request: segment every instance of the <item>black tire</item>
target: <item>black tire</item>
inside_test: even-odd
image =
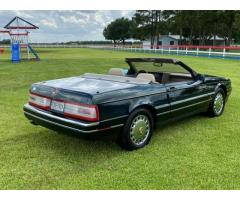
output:
[[[218,88],[215,93],[211,103],[210,103],[207,113],[210,117],[217,117],[221,115],[222,115],[223,111],[224,111],[225,105],[226,95],[223,89],[222,88]],[[220,109],[216,109],[216,107],[214,105],[217,100],[217,98],[221,98],[222,96],[222,101],[219,101],[222,103],[219,103]],[[221,104],[223,105],[220,106],[220,104]]]
[[[134,110],[129,116],[125,125],[124,126],[122,131],[117,140],[118,144],[123,148],[127,150],[133,150],[141,148],[148,144],[151,138],[153,131],[153,117],[150,111],[146,109],[142,108],[141,108]],[[134,140],[137,139],[133,136],[134,130],[138,132],[138,134],[142,135],[143,138],[140,143],[140,141]],[[143,127],[141,127],[141,122],[143,125]],[[143,135],[142,131],[143,132],[145,133]]]

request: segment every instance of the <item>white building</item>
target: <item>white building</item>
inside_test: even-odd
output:
[[[154,43],[154,46],[160,45],[159,46],[177,45],[178,45],[180,40],[180,35],[160,35],[159,38],[158,42],[156,37]],[[150,39],[146,39],[148,40],[143,41],[143,48],[148,49],[150,49],[151,44]],[[185,40],[184,36],[183,38],[182,36],[182,40]]]
[[[180,35],[172,35],[168,34],[170,35],[160,35],[159,38],[158,42],[156,37],[155,39],[154,44],[155,48],[157,45],[160,46],[178,45],[180,44]],[[215,39],[215,44],[214,41],[214,37],[212,37],[209,39],[205,41],[205,45],[213,45],[224,46],[225,44],[225,39],[218,36],[216,36]],[[143,41],[143,48],[148,49],[152,48],[151,47],[151,44],[150,39],[146,39],[148,40]],[[182,44],[187,44],[189,41],[189,39],[182,36]],[[194,45],[199,45],[200,43],[200,39],[197,38],[192,41]]]

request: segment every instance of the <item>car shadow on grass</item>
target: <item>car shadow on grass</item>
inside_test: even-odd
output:
[[[116,140],[117,134],[115,133],[108,132],[105,134],[100,134],[96,133],[89,137],[84,137],[77,134],[62,132],[58,132],[41,127],[39,132],[34,132],[34,139],[37,143],[42,145],[46,143],[46,148],[51,146],[51,149],[55,148],[55,147],[60,149],[63,148],[67,151],[66,147],[70,148],[70,151],[83,151],[83,147],[88,153],[89,151],[96,152],[94,151],[107,153],[105,152],[109,151],[112,153],[122,152],[126,152],[126,150],[123,150],[117,145]],[[185,118],[174,122],[155,127],[154,134],[158,137],[162,137],[162,135],[168,135],[170,136],[174,134],[174,130],[186,128],[190,126],[198,126],[207,120],[209,120],[209,118],[202,114],[196,115],[189,118]],[[26,137],[33,137],[29,133]],[[184,130],[183,133],[184,135]]]
[[[170,129],[172,129],[173,130],[184,126],[185,127],[193,125],[195,126],[199,126],[199,122],[201,124],[204,120],[204,122],[209,120],[210,118],[204,113],[200,114],[194,115],[193,116],[187,117],[174,121],[159,125],[155,128],[155,132],[160,132],[165,133],[165,130]],[[166,132],[167,134],[171,134],[171,132]]]
[[[104,154],[109,157],[113,156],[117,156],[119,154],[129,154],[127,150],[123,150],[114,142],[115,137],[86,137],[81,137],[75,134],[67,133],[57,132],[38,126],[29,126],[29,127],[25,134],[21,134],[12,138],[10,138],[1,142],[4,146],[10,144],[14,146],[22,145],[28,147],[34,151],[45,152],[46,155],[50,153],[58,153],[64,155],[71,154],[75,155],[76,154],[80,156],[85,156],[91,154],[95,156]],[[197,115],[190,118],[186,118],[172,123],[157,127],[154,131],[154,135],[153,140],[161,140],[161,137],[173,137],[176,130],[180,130],[180,134],[185,134],[184,130],[189,127],[194,128],[194,126],[200,126],[198,125],[204,123],[209,119],[205,116],[201,115]],[[150,144],[147,146],[151,146],[151,142]],[[159,142],[155,141],[157,143]]]
[[[22,162],[22,160],[26,160],[28,166],[32,164],[30,163],[42,162],[42,165],[47,165],[52,162],[55,163],[60,163],[64,166],[81,168],[86,170],[86,166],[90,169],[92,167],[102,163],[107,160],[110,160],[117,157],[126,154],[113,142],[102,140],[93,140],[83,138],[70,134],[60,134],[54,131],[44,128],[40,127],[35,129],[27,130],[25,134],[18,133],[21,135],[10,138],[0,142],[0,144],[4,150],[4,157],[10,157],[14,153],[16,161]]]
[[[155,130],[156,135],[152,138],[155,142],[150,143],[147,147],[137,151],[130,152],[123,150],[114,142],[108,139],[87,139],[71,134],[62,134],[42,127],[24,126],[25,133],[18,136],[0,142],[4,150],[4,157],[10,158],[14,153],[14,162],[26,162],[25,169],[29,166],[33,166],[37,169],[36,163],[41,163],[41,166],[51,166],[50,172],[54,174],[54,170],[61,170],[65,171],[65,167],[71,169],[72,173],[81,172],[85,172],[86,170],[90,170],[97,166],[102,167],[111,165],[111,162],[120,159],[125,160],[124,156],[127,160],[153,152],[164,142],[167,143],[161,148],[168,146],[169,141],[163,138],[175,137],[175,129],[187,127],[192,124],[197,124],[204,120],[205,116],[198,115],[183,120],[160,127]],[[182,140],[182,139],[176,136],[176,140]],[[179,133],[184,135],[184,131]]]

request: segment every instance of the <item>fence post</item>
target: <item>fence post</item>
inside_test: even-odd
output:
[[[170,46],[159,46],[159,48],[149,49],[138,47],[138,48],[133,46],[125,47],[116,45],[115,48],[113,45],[109,46],[97,46],[91,45],[67,44],[69,45],[63,44],[49,44],[43,43],[45,44],[35,44],[36,47],[45,48],[99,48],[117,51],[122,51],[141,52],[146,53],[167,54],[171,54],[184,55],[184,51],[186,56],[188,56],[188,52],[189,50],[189,55],[202,56],[206,56],[211,57],[213,55],[217,54],[219,58],[221,55],[223,59],[227,57],[240,59],[240,53],[238,52],[228,52],[228,49],[239,50],[240,48],[236,46],[237,47],[224,47],[200,46]],[[190,50],[187,49],[189,48]]]

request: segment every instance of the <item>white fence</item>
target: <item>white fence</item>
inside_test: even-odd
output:
[[[123,51],[139,53],[146,53],[159,54],[178,55],[194,56],[205,57],[219,58],[236,59],[240,59],[240,48],[216,48],[218,49],[212,48],[204,48],[198,47],[194,48],[182,47],[177,46],[173,47],[163,47],[152,49],[138,48],[114,47],[116,48],[110,47],[104,49],[106,49],[118,51]]]
[[[179,46],[158,46],[154,48],[144,48],[128,46],[118,46],[114,47],[111,45],[84,45],[74,44],[70,45],[60,44],[33,44],[32,46],[35,48],[91,48],[107,50],[120,51],[132,52],[139,53],[165,54],[172,55],[179,55],[207,57],[218,58],[236,59],[240,59],[240,47],[238,46],[230,47],[208,46],[183,46],[185,45]],[[11,46],[9,45],[1,45],[0,48],[8,48]]]

